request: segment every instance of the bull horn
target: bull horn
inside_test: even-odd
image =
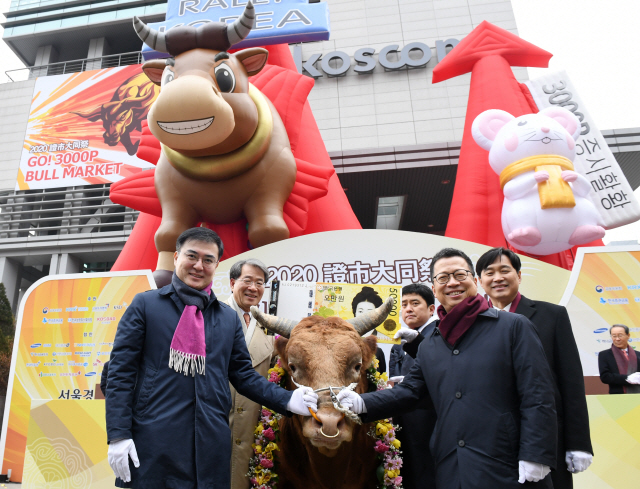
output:
[[[157,31],[149,27],[136,16],[133,17],[133,24],[134,28],[139,38],[146,44],[157,52],[169,53],[168,49],[166,45],[165,33]]]
[[[248,0],[247,4],[243,13],[233,24],[227,26],[227,37],[230,44],[232,46],[238,43],[247,37],[255,24],[255,10],[251,1],[252,0]]]
[[[297,324],[297,322],[292,320],[271,315],[261,313],[256,306],[251,306],[250,311],[253,316],[261,326],[276,334],[278,334],[286,338],[289,338],[292,330]]]
[[[349,319],[346,321],[353,325],[354,328],[359,335],[362,336],[382,324],[391,311],[394,305],[394,301],[393,297],[389,297],[383,304],[374,310],[364,314],[356,318]]]

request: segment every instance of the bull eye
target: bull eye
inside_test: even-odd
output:
[[[291,364],[289,364],[289,367],[292,373],[295,373],[296,369],[295,365]]]
[[[235,88],[236,83],[235,76],[231,68],[227,64],[223,63],[215,67],[215,75],[217,84],[221,92],[226,93],[232,92]]]
[[[358,372],[359,373],[361,369],[362,364],[361,366],[361,364],[357,364],[355,367],[356,372]]]
[[[175,76],[174,72],[168,67],[166,67],[163,72],[161,84],[161,88],[168,84],[169,83],[174,80]]]

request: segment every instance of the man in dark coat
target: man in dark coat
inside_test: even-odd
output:
[[[582,367],[576,342],[573,334],[570,320],[566,308],[546,302],[532,300],[518,293],[521,280],[521,261],[517,254],[507,248],[494,248],[481,256],[475,265],[481,285],[490,298],[495,309],[522,314],[532,322],[540,339],[553,376],[553,387],[558,423],[558,436],[557,469],[551,473],[554,489],[569,489],[573,487],[572,473],[578,473],[586,470],[592,461],[593,453],[590,437],[589,421]]]
[[[243,395],[280,413],[309,415],[308,408],[315,409],[316,396],[307,387],[290,392],[270,383],[253,369],[239,318],[234,310],[219,301],[210,290],[215,270],[223,251],[223,244],[217,234],[205,227],[186,230],[178,239],[174,258],[175,270],[171,285],[136,295],[119,323],[110,360],[106,396],[106,419],[109,448],[109,462],[116,475],[116,486],[146,489],[206,489],[229,488],[231,441],[228,416],[231,404],[229,382]]]
[[[440,489],[469,489],[473,488],[516,489],[523,487],[552,487],[550,479],[546,477],[556,461],[557,429],[551,375],[541,344],[531,323],[522,316],[495,310],[479,295],[471,261],[464,252],[446,247],[432,258],[431,271],[434,292],[441,305],[438,309],[439,321],[428,325],[425,336],[419,335],[411,342],[414,352],[407,348],[407,353],[416,355],[414,366],[402,382],[391,389],[361,395],[344,389],[338,396],[340,402],[358,413],[366,413],[364,420],[369,421],[397,415],[413,409],[422,398],[431,396],[438,416],[430,446],[436,465],[436,486]]]
[[[630,331],[626,325],[616,324],[610,328],[610,332],[612,339],[612,348],[602,351],[598,355],[598,360],[600,376],[602,382],[609,385],[609,394],[640,393],[640,354],[629,345]]]
[[[408,489],[421,489],[435,486],[435,465],[426,440],[430,439],[436,422],[436,414],[431,398],[425,397],[417,406],[415,410],[394,418],[394,422],[402,428],[396,436],[400,441],[403,454],[403,465],[401,470],[403,488]],[[432,291],[425,284],[410,284],[402,288],[401,309],[402,321],[409,327],[407,333],[423,334],[428,330],[427,326],[435,311],[435,299]],[[415,362],[411,356],[405,352],[402,345],[393,345],[390,356],[390,378],[407,376]]]

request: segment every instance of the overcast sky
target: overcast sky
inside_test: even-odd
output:
[[[563,69],[567,71],[600,130],[640,127],[640,96],[638,88],[640,81],[640,29],[638,23],[640,19],[640,0],[512,0],[513,7],[520,37],[554,54],[550,64],[550,69]],[[607,232],[605,242],[621,240],[640,240],[640,221],[631,225]],[[21,63],[3,41],[0,41],[0,58],[3,62],[3,69],[0,73],[0,83],[7,81],[4,71],[22,67]],[[0,13],[9,10],[9,0],[0,0]],[[536,77],[544,69],[529,69],[530,78]],[[640,188],[635,193],[640,200]]]

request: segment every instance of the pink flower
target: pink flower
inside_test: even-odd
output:
[[[275,434],[272,428],[270,426],[269,428],[263,431],[263,433],[264,437],[268,439],[269,441],[273,441],[275,438]]]
[[[260,465],[264,467],[265,468],[269,469],[273,467],[273,461],[265,458],[264,458],[260,460]]]
[[[389,446],[383,443],[379,440],[377,440],[374,449],[376,452],[381,453],[387,452],[390,448]]]
[[[256,486],[257,484],[257,479],[255,478],[251,478],[250,481],[252,485]]]
[[[267,418],[271,416],[271,412],[267,409],[262,409],[262,416],[267,417]]]
[[[402,482],[402,476],[397,476],[393,481],[396,486],[400,486]]]

